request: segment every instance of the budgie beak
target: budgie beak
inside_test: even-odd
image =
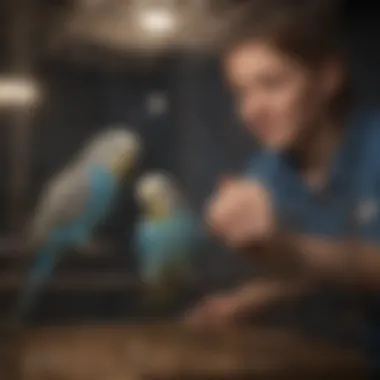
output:
[[[149,206],[147,212],[147,216],[149,220],[153,221],[160,220],[164,219],[167,214],[167,211],[162,203],[158,201],[154,202],[152,202]]]

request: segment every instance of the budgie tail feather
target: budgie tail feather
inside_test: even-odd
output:
[[[18,320],[23,320],[29,316],[34,310],[38,301],[43,288],[47,280],[52,273],[59,257],[59,251],[63,248],[54,242],[51,243],[42,248],[37,254],[36,260],[28,274],[26,282],[17,301],[14,317]]]

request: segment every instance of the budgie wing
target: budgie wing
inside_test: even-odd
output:
[[[31,227],[32,231],[32,239],[34,242],[43,241],[52,229],[66,225],[82,214],[85,209],[91,189],[91,185],[89,173],[83,170],[65,173],[49,183],[44,190],[36,211],[34,219]]]
[[[137,250],[141,267],[141,275],[147,279],[155,281],[162,277],[166,277],[170,272],[170,277],[174,272],[182,274],[187,271],[192,260],[192,256],[197,248],[195,242],[197,238],[193,220],[185,218],[174,218],[161,222],[147,222],[141,221],[137,230]]]

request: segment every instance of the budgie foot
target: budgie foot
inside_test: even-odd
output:
[[[181,296],[184,288],[182,283],[178,282],[166,282],[161,284],[151,285],[147,285],[144,289],[143,300],[143,304],[148,310],[157,311],[163,310],[172,306],[176,303]]]
[[[189,282],[190,272],[189,267],[182,262],[171,262],[164,270],[161,277],[155,281],[146,283],[144,287],[143,303],[145,307],[154,311],[164,310],[173,306],[182,298],[187,286]]]

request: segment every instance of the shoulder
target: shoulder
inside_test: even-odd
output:
[[[362,143],[368,148],[372,148],[377,146],[377,150],[379,149],[380,135],[380,107],[378,108],[370,108],[362,109],[355,114],[350,122],[355,134]]]
[[[360,144],[359,149],[361,153],[360,155],[364,166],[373,170],[380,175],[380,162],[379,158],[380,148],[380,106],[379,108],[365,109],[360,112],[353,120],[353,127],[355,132],[354,136]]]
[[[354,174],[350,179],[355,181],[352,184],[358,191],[362,199],[367,199],[378,198],[380,194],[380,162],[379,158],[380,146],[380,112],[375,109],[363,109],[350,119],[350,127],[351,135],[348,142],[348,157],[350,157],[350,163],[347,169]]]

